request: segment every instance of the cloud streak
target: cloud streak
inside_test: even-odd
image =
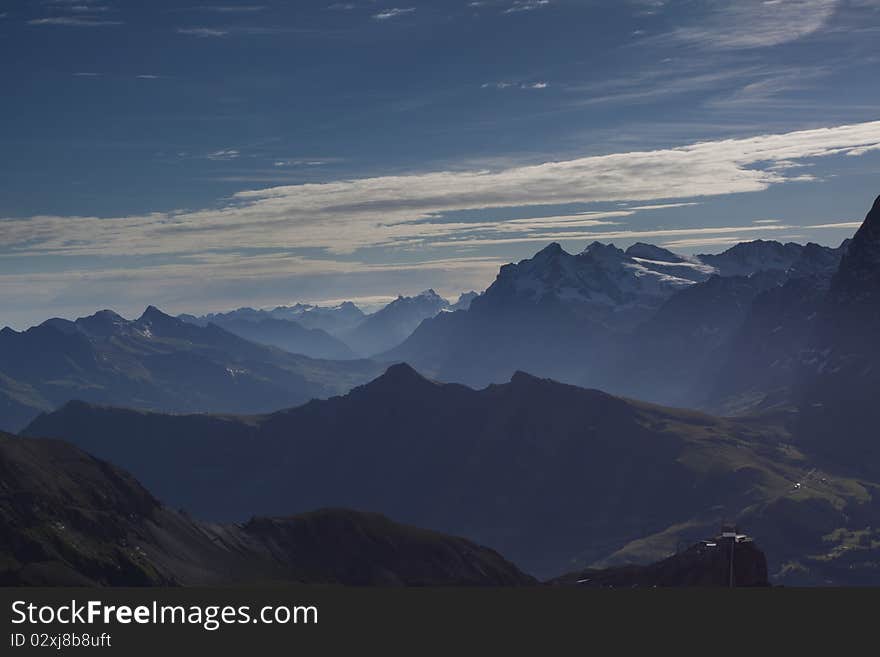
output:
[[[414,13],[416,9],[412,7],[407,8],[392,8],[381,11],[373,15],[373,19],[383,21]]]
[[[799,169],[777,168],[777,163],[871,151],[880,148],[879,121],[836,127],[697,143],[676,148],[618,153],[490,171],[450,171],[282,186],[238,192],[221,208],[110,218],[42,216],[3,220],[0,252],[9,255],[87,255],[195,253],[233,248],[279,248],[318,249],[330,254],[350,254],[366,248],[395,248],[467,239],[488,241],[522,232],[569,228],[609,219],[608,213],[559,214],[547,218],[546,209],[527,220],[449,220],[445,215],[454,212],[475,213],[489,209],[503,215],[506,209],[612,202],[645,202],[689,199],[761,191],[775,185],[813,179]],[[643,210],[620,208],[615,216],[628,216]]]
[[[737,49],[770,47],[794,41],[812,34],[823,28],[833,15],[841,0],[736,0],[716,4],[707,17],[697,24],[678,28],[671,34],[676,39],[712,49]]]
[[[118,26],[123,24],[123,21],[81,17],[63,16],[51,17],[27,20],[28,25],[46,26],[44,25],[55,26],[88,27],[111,26]]]
[[[177,28],[176,32],[180,34],[195,36],[200,38],[221,37],[228,35],[228,30],[215,28],[201,27],[188,27],[186,28]]]

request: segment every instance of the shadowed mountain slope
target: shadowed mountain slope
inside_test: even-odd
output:
[[[492,551],[466,540],[397,524],[380,515],[342,510],[324,510],[283,518],[255,518],[243,525],[217,525],[201,523],[163,506],[126,473],[61,441],[20,439],[0,434],[0,585],[198,585],[280,583],[328,583],[369,586],[486,585],[500,586],[530,584],[533,580]]]
[[[827,295],[817,310],[815,328],[801,357],[797,388],[800,410],[799,431],[811,447],[830,461],[850,468],[855,472],[874,477],[880,476],[880,442],[877,429],[880,424],[880,406],[877,402],[877,393],[880,388],[880,250],[880,197],[878,197],[851,242],[832,281]]]
[[[226,521],[328,506],[376,510],[405,522],[467,537],[495,548],[537,575],[549,576],[578,567],[655,561],[669,554],[681,540],[697,540],[726,517],[735,518],[752,534],[750,523],[770,528],[782,513],[801,530],[763,540],[773,557],[772,572],[780,576],[784,560],[802,562],[835,546],[822,538],[832,530],[860,531],[876,520],[873,485],[817,472],[808,457],[796,450],[784,428],[751,420],[725,420],[693,412],[657,407],[518,373],[508,383],[479,390],[427,380],[406,365],[396,365],[374,381],[339,397],[260,417],[172,416],[74,404],[34,421],[27,435],[62,437],[135,473],[163,499],[203,517]],[[810,562],[803,568],[811,573],[820,566]]]

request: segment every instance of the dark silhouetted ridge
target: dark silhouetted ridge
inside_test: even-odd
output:
[[[17,438],[0,433],[0,585],[86,586],[223,585],[274,583],[328,583],[359,586],[502,586],[534,584],[534,580],[493,551],[463,539],[396,523],[378,514],[331,509],[289,517],[254,519],[244,525],[207,525],[163,506],[130,475],[61,441]]]

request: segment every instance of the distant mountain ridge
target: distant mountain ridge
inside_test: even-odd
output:
[[[409,362],[443,380],[458,381],[477,386],[507,380],[516,368],[565,381],[667,403],[693,405],[704,402],[708,373],[723,357],[727,344],[746,317],[752,302],[762,293],[779,286],[792,277],[812,276],[830,278],[843,251],[813,244],[804,246],[760,241],[739,244],[718,255],[689,258],[653,245],[638,242],[625,250],[595,242],[575,256],[554,243],[538,252],[534,257],[502,267],[494,283],[472,302],[467,313],[442,314],[423,322],[407,340],[379,357],[385,360]],[[674,383],[674,389],[661,384],[675,357],[689,372]]]
[[[129,321],[108,309],[74,321],[54,319],[20,333],[7,328],[0,332],[0,428],[18,430],[40,412],[52,409],[72,399],[178,412],[262,412],[340,393],[375,376],[382,369],[376,364],[363,360],[343,362],[312,359],[249,342],[215,325],[200,327],[165,314],[150,305],[138,319]]]
[[[337,360],[346,360],[358,358],[353,351],[343,342],[321,329],[313,328],[305,328],[295,321],[266,317],[256,312],[252,315],[237,311],[227,315],[215,315],[209,320],[187,315],[179,315],[180,319],[201,326],[212,324],[250,341],[280,348],[290,353],[300,354],[313,358]]]
[[[486,298],[515,298],[520,301],[539,303],[548,298],[554,298],[569,305],[581,314],[589,313],[592,321],[617,326],[631,322],[630,315],[639,316],[642,309],[656,307],[658,300],[668,297],[675,291],[705,279],[712,272],[701,265],[681,260],[675,262],[648,260],[631,255],[611,245],[594,242],[578,255],[571,255],[564,251],[558,243],[553,243],[536,254],[533,258],[502,267],[496,280],[485,293]]]
[[[461,294],[455,303],[451,304],[432,289],[428,289],[415,296],[399,296],[374,313],[366,314],[349,301],[333,307],[323,307],[305,304],[290,306],[279,306],[270,310],[243,308],[223,313],[211,313],[200,316],[185,314],[178,316],[183,320],[203,326],[213,323],[247,339],[316,358],[344,359],[371,356],[396,346],[409,336],[424,319],[433,317],[441,311],[467,310],[478,293],[472,291]]]
[[[107,310],[75,322],[53,319],[26,332],[0,331],[0,428],[17,429],[36,413],[75,398],[165,410],[221,410],[232,391],[216,397],[222,376],[238,376],[235,387],[272,389],[279,374],[261,370],[276,365],[267,351],[256,357],[264,364],[257,368],[238,367],[239,351],[255,352],[207,330],[210,323],[244,339],[322,360],[352,360],[369,353],[386,362],[407,361],[438,379],[479,386],[508,380],[517,369],[666,404],[704,407],[734,413],[788,395],[790,375],[809,332],[806,328],[822,290],[828,286],[845,249],[759,241],[739,244],[716,256],[685,257],[654,245],[636,242],[625,251],[595,242],[574,256],[553,243],[529,259],[502,267],[495,282],[483,294],[466,293],[453,305],[431,290],[412,297],[401,297],[369,316],[349,302],[326,308],[304,304],[260,310],[250,308],[199,317],[181,316],[203,332],[189,336],[181,326],[164,339],[165,363],[156,349],[148,314],[132,323]],[[328,381],[326,387],[289,382],[280,387],[298,387],[296,396],[260,392],[261,404],[231,402],[230,412],[268,410],[306,399],[341,392],[370,377],[357,375],[334,383],[319,371],[367,370],[358,365],[290,363],[285,356],[281,370],[310,370],[302,378]],[[162,390],[176,348],[193,360],[186,392]],[[783,308],[800,310],[761,332]],[[31,369],[16,366],[19,349],[30,358]],[[773,372],[758,366],[755,352],[775,364]],[[672,367],[681,371],[671,385],[663,380]],[[753,380],[741,365],[748,360],[757,374]],[[203,360],[208,335],[211,368]],[[765,333],[785,325],[786,336]],[[217,361],[230,361],[210,375]],[[170,327],[167,314],[155,320]],[[794,277],[811,283],[787,284]],[[163,375],[151,370],[161,364]],[[814,295],[809,303],[800,297]]]
[[[699,261],[714,268],[717,274],[723,276],[747,276],[759,271],[775,270],[780,271],[788,271],[801,257],[805,247],[795,243],[780,243],[775,241],[758,239],[753,241],[736,244],[719,255],[701,254],[696,257]]]
[[[259,322],[265,320],[276,320],[291,321],[304,328],[323,331],[335,337],[342,331],[352,328],[362,321],[366,316],[354,303],[348,301],[334,306],[323,306],[298,303],[292,306],[280,306],[270,309],[257,309],[245,307],[225,312],[207,314],[199,316],[188,314],[179,315],[180,319],[202,325],[213,323],[221,324],[230,321],[240,321]]]
[[[431,288],[411,297],[400,296],[380,310],[368,316],[355,327],[342,333],[341,337],[348,343],[355,352],[363,356],[373,356],[398,345],[410,335],[419,325],[424,320],[435,316],[450,305],[448,301],[440,296]]]

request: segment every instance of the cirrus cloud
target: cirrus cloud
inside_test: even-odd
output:
[[[779,168],[777,163],[829,156],[858,154],[880,149],[880,121],[834,127],[697,143],[675,148],[617,153],[496,170],[446,171],[282,186],[236,192],[227,203],[216,208],[111,218],[43,216],[3,220],[0,253],[56,255],[170,254],[253,248],[319,249],[332,254],[350,254],[366,248],[392,248],[448,242],[463,238],[488,241],[510,233],[569,228],[645,210],[621,208],[615,215],[589,213],[548,216],[545,208],[569,204],[686,199],[762,191],[773,185],[814,179],[799,169]],[[520,208],[519,214],[541,205],[529,221],[496,219],[449,220],[447,213],[494,210],[496,215],[507,209]]]

